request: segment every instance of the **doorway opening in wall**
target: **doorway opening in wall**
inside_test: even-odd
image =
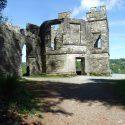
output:
[[[85,58],[83,57],[76,57],[76,74],[79,75],[86,75],[85,70]]]
[[[26,60],[26,45],[24,45],[22,49],[22,55],[21,66],[22,76],[23,76],[27,75],[27,71]]]

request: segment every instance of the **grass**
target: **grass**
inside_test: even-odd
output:
[[[92,72],[91,71],[90,76],[111,76],[111,74],[109,73],[100,73]]]
[[[18,77],[11,75],[5,75],[1,74],[0,77],[0,124],[10,125],[15,123],[20,125],[22,122],[28,125],[30,125],[26,123],[26,119],[30,116],[32,115],[35,116],[42,117],[41,110],[40,100],[37,98],[35,96],[30,89],[29,87],[28,89],[29,83],[31,86],[32,82],[33,81],[28,81],[24,79],[19,79]],[[28,116],[26,118],[22,117],[24,116]],[[34,121],[37,122],[39,121]],[[36,124],[35,122],[34,124]]]
[[[38,77],[51,78],[62,78],[69,77],[67,78],[72,77],[76,75],[71,73],[72,74],[50,74],[42,73],[40,74],[33,74],[29,77]]]
[[[123,100],[124,102],[125,100],[125,80],[117,80],[116,83],[113,84],[113,89],[112,87],[114,95],[115,96],[118,98]]]
[[[25,62],[24,62],[23,61],[21,65],[22,71],[22,75],[26,75],[27,72],[26,67],[27,69],[26,64]]]
[[[4,110],[9,111],[15,112],[15,111],[22,114],[34,114],[39,110],[40,110],[38,105],[39,101],[39,100],[35,98],[35,97],[30,90],[29,90],[27,86],[29,86],[26,84],[31,83],[31,82],[24,79],[20,79],[14,76],[9,75],[5,76],[0,76],[0,96],[2,100],[3,101],[0,101],[1,105],[0,103],[0,107],[1,111],[3,108]],[[3,104],[5,105],[2,105]]]

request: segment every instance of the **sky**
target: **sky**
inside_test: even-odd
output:
[[[85,19],[86,15],[86,12],[88,12],[91,6],[92,7],[106,5],[107,7],[107,13],[109,24],[109,38],[110,58],[113,59],[125,58],[125,0],[17,0],[8,0],[8,3],[6,9],[4,10],[4,14],[9,17],[9,22],[13,24],[13,25],[17,25],[21,27],[21,28],[25,28],[26,27],[26,23],[32,23],[40,26],[43,22],[43,21],[58,18],[58,14],[59,12],[70,11],[72,12],[72,17],[74,18]],[[24,62],[25,52],[26,48],[24,46],[23,53],[23,60]]]

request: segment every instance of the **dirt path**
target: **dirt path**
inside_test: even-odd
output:
[[[35,91],[43,101],[42,101],[44,109],[43,110],[43,117],[42,121],[43,125],[125,125],[125,100],[119,99],[115,97],[114,96],[112,92],[112,85],[113,87],[116,83],[117,79],[125,78],[123,75],[122,77],[117,75],[118,76],[112,77],[87,77],[79,76],[71,78],[64,78],[60,79],[60,78],[56,79],[52,78],[30,78],[30,80],[33,79],[31,80],[40,81],[35,85],[31,87],[33,87]]]

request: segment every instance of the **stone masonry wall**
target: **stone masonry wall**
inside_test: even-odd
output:
[[[27,24],[26,29],[21,29],[18,27],[5,23],[0,23],[0,72],[16,74],[16,75],[21,76],[21,67],[22,49],[25,44],[26,46],[26,58],[27,74],[30,75],[38,73],[71,74],[76,74],[76,61],[77,59],[81,60],[81,71],[85,74],[110,74],[109,61],[109,35],[108,22],[106,12],[106,7],[102,6],[98,11],[96,7],[89,9],[91,11],[86,14],[87,20],[77,19],[71,19],[71,12],[63,12],[58,14],[58,19],[50,20],[43,22],[40,27],[36,25],[32,24]],[[51,27],[58,25],[59,26],[55,29]]]
[[[87,46],[89,55],[87,56],[88,70],[89,73],[106,74],[110,74],[109,61],[109,32],[107,19],[106,10],[106,9],[103,5],[98,12],[95,7],[94,9],[93,7],[89,13],[87,13],[87,17],[88,21],[86,22],[86,26],[88,30],[86,30],[87,41]],[[99,48],[95,47],[95,45],[99,37],[100,37],[101,43],[101,48]]]
[[[20,31],[19,27],[15,27],[9,24],[0,24],[0,43],[3,45],[0,45],[0,72],[9,73],[15,74],[16,75],[17,73],[19,77],[21,74],[21,49],[23,45],[25,42],[25,38],[20,32]]]
[[[26,40],[27,52],[27,65],[29,68],[29,75],[41,73],[42,72],[42,68],[41,55],[41,42],[39,36],[39,26],[32,24],[27,24],[26,31],[31,33],[33,35],[29,35]]]
[[[40,62],[41,62],[40,49],[40,43],[38,43],[38,37],[37,37],[32,33],[23,29],[18,28],[20,27],[12,26],[11,24],[5,23],[1,23],[0,26],[0,72],[8,73],[10,74],[14,74],[18,76],[21,76],[21,65],[22,53],[22,49],[25,43],[26,46],[27,56],[26,55],[27,64],[26,64],[29,69],[29,74],[35,73],[39,71],[41,71]],[[33,59],[32,56],[33,54],[35,58],[34,59],[36,60],[30,61]],[[32,68],[34,65],[35,69]]]
[[[79,19],[72,19],[69,12],[59,13],[59,19],[52,20],[44,22],[42,26],[41,24],[40,31],[41,31],[47,32],[45,34],[41,32],[40,33],[42,40],[46,47],[44,53],[45,57],[46,57],[44,66],[46,66],[46,71],[44,72],[51,73],[61,73],[59,74],[66,73],[71,73],[75,74],[76,72],[76,59],[80,59],[86,61],[82,63],[85,65],[81,67],[86,71],[82,71],[88,75],[93,73],[98,74],[110,74],[109,61],[109,33],[107,17],[106,12],[106,8],[107,7],[103,6],[99,8],[101,9],[97,11],[96,7],[90,9],[90,12],[87,13],[87,19],[86,21]],[[56,34],[51,28],[48,28],[52,26],[50,25],[54,25],[58,23],[60,27],[56,30]],[[52,42],[54,43],[54,49],[47,45],[51,45],[51,41]],[[46,36],[51,36],[49,37],[53,39],[43,39],[46,38]],[[100,45],[99,47],[99,43],[100,41]]]

